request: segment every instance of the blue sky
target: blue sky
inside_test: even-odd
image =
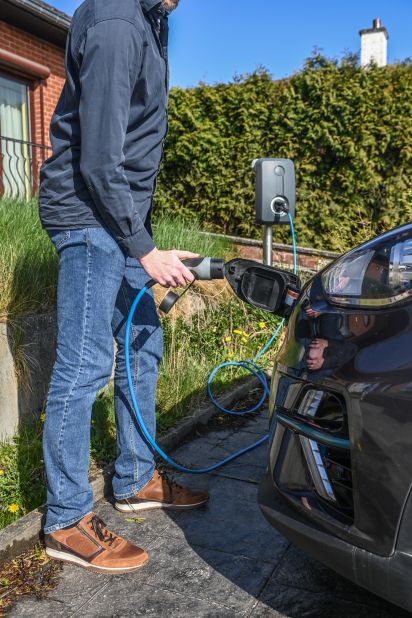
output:
[[[258,66],[263,65],[277,78],[285,77],[299,69],[315,47],[321,48],[326,55],[339,58],[346,51],[359,52],[359,29],[370,27],[373,18],[380,16],[389,33],[389,62],[412,56],[412,0],[297,0],[291,1],[269,0],[181,0],[179,8],[171,17],[171,84],[184,87],[196,85],[200,80],[209,83],[230,81],[234,75],[253,71]],[[74,0],[48,0],[52,4],[71,15],[81,2]]]

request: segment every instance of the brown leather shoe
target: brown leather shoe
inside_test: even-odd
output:
[[[45,535],[46,553],[51,558],[77,565],[92,571],[110,574],[119,574],[131,572],[140,568],[148,559],[147,553],[142,549],[130,543],[121,537],[108,531],[103,521],[96,515],[91,512],[73,526]]]
[[[209,497],[207,492],[194,491],[179,485],[175,482],[171,480],[165,472],[160,472],[156,470],[152,478],[141,491],[131,498],[116,501],[115,508],[119,511],[124,513],[137,512],[153,509],[164,509],[187,510],[199,507],[203,505],[208,501]]]

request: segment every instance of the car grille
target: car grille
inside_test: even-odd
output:
[[[309,389],[304,393],[295,409],[287,411],[283,410],[278,412],[278,419],[281,425],[292,430],[298,436],[308,473],[309,484],[315,500],[314,506],[343,523],[348,524],[353,523],[354,513],[353,490],[351,460],[346,406],[344,400],[335,394],[319,390]]]
[[[334,492],[334,500],[323,500],[323,506],[330,514],[348,523],[353,523],[354,512],[353,493],[352,474],[350,456],[350,452],[336,449],[324,448],[322,456],[326,472]]]

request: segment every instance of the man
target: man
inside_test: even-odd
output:
[[[139,433],[131,405],[126,376],[124,343],[126,318],[135,296],[150,277],[164,286],[186,285],[194,277],[180,260],[195,255],[184,251],[158,251],[153,242],[150,223],[153,196],[167,127],[168,70],[167,57],[168,13],[177,6],[179,0],[86,0],[75,13],[69,31],[66,54],[66,83],[51,124],[53,155],[43,166],[40,195],[40,218],[59,254],[57,353],[48,395],[44,433],[44,458],[48,482],[48,509],[45,528],[46,550],[49,556],[101,572],[123,573],[138,569],[147,559],[146,552],[107,530],[105,525],[93,512],[92,492],[88,482],[91,408],[97,393],[110,379],[113,360],[113,335],[117,343],[115,379],[115,403],[117,434],[117,456],[113,486],[117,509],[125,514],[155,508],[192,508],[205,504],[209,496],[179,486],[155,469],[153,454]],[[155,395],[158,365],[162,354],[162,335],[152,295],[147,294],[141,304],[133,327],[132,370],[145,424],[155,434]]]

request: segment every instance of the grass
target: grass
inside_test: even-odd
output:
[[[55,251],[46,234],[40,226],[37,202],[19,202],[7,199],[1,199],[0,207],[0,319],[14,320],[27,314],[41,312],[54,307],[56,300],[57,258]],[[231,248],[225,241],[201,233],[200,226],[196,220],[186,223],[175,218],[166,216],[158,219],[154,226],[156,242],[161,249],[177,248],[191,251],[204,255],[225,256]]]
[[[222,257],[227,257],[231,250],[231,245],[223,239],[203,233],[199,221],[195,219],[189,221],[185,220],[180,221],[169,215],[163,215],[154,220],[153,230],[156,243],[159,249],[167,250],[172,248],[181,249],[194,252],[203,256]]]
[[[189,327],[183,318],[173,321],[164,321],[165,337],[165,352],[158,383],[158,426],[160,430],[166,429],[173,422],[187,413],[188,409],[193,409],[205,398],[207,378],[212,368],[226,360],[239,360],[253,357],[268,339],[278,320],[261,312],[252,310],[233,298],[228,301],[220,303],[214,308],[203,313],[195,314]],[[217,392],[237,380],[245,371],[234,368],[228,368],[215,376],[214,388]],[[272,362],[267,356],[265,362]],[[175,376],[172,381],[169,376]]]
[[[4,199],[0,203],[0,319],[10,318],[14,319],[31,312],[38,312],[46,310],[55,305],[55,295],[57,271],[57,260],[54,249],[40,225],[37,205],[34,201],[27,203]]]

